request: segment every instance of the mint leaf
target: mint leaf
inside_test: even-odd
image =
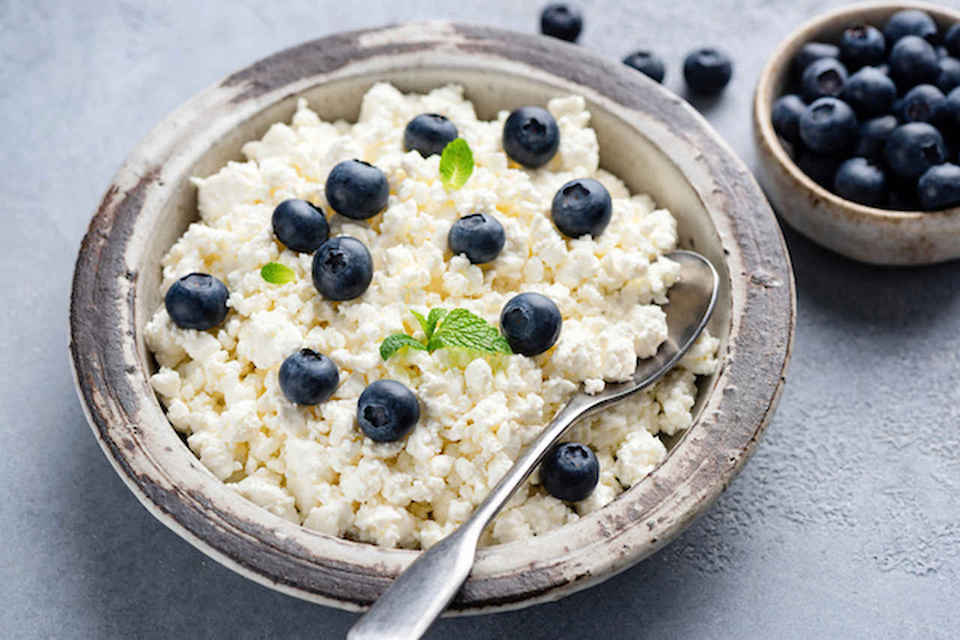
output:
[[[473,172],[474,164],[472,151],[466,140],[462,138],[457,138],[445,146],[440,158],[439,171],[441,179],[447,188],[458,189],[462,187]]]
[[[440,348],[457,347],[484,353],[512,353],[509,345],[498,329],[466,309],[458,308],[448,313],[440,326],[428,341],[427,348],[430,352]]]
[[[263,279],[268,282],[274,284],[284,284],[296,280],[296,275],[294,271],[288,267],[282,264],[274,262],[270,262],[263,266],[260,272]]]
[[[431,339],[438,322],[446,315],[447,311],[441,308],[435,308],[431,310],[426,318],[421,314],[414,310],[410,310],[411,314],[417,319],[425,335],[427,340]]]
[[[419,350],[426,350],[426,347],[421,342],[410,336],[402,333],[398,333],[388,336],[382,343],[379,350],[382,359],[386,361],[398,351],[403,348],[407,347]]]

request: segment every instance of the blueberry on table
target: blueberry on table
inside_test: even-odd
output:
[[[652,52],[647,50],[638,50],[626,56],[623,60],[623,63],[639,71],[660,84],[665,76],[665,66],[661,58]]]
[[[805,145],[814,152],[827,155],[839,155],[845,152],[854,144],[858,131],[858,121],[851,107],[842,101],[831,97],[825,97],[817,100],[807,107],[800,119],[800,136]]]
[[[838,60],[831,58],[823,58],[812,63],[804,70],[801,81],[801,87],[803,96],[808,103],[823,97],[837,97],[842,94],[848,78],[847,68]]]
[[[960,22],[950,27],[947,31],[944,38],[944,45],[950,56],[960,58]]]
[[[948,93],[958,86],[960,86],[960,62],[957,58],[946,56],[948,57],[941,57],[938,62],[939,70],[939,74],[936,83],[937,87],[944,93]]]
[[[578,443],[560,443],[555,446],[545,455],[540,467],[540,481],[548,493],[558,499],[569,502],[576,502],[586,499],[594,491],[599,479],[599,463],[593,451],[588,446]]]
[[[288,199],[280,203],[274,210],[272,217],[272,228],[277,239],[288,248],[297,252],[313,252],[329,238],[329,224],[322,209],[303,199]]]
[[[960,205],[960,166],[948,163],[932,166],[919,177],[917,190],[922,208],[929,211],[944,209]]]
[[[424,113],[415,117],[406,125],[403,142],[405,151],[417,150],[424,158],[434,155],[440,155],[447,144],[451,142],[458,137],[457,127],[443,115],[430,113]]]
[[[796,157],[796,164],[801,171],[819,185],[829,190],[833,190],[833,184],[836,172],[841,164],[841,158],[833,156],[818,154],[809,150],[804,150]]]
[[[327,178],[325,185],[325,193],[327,201],[333,210],[342,215],[352,219],[367,219],[381,212],[387,205],[389,194],[389,187],[386,175],[378,168],[368,163],[355,159],[341,162],[334,166]]]
[[[899,123],[896,117],[890,115],[886,115],[867,120],[860,125],[858,141],[853,155],[882,161],[884,145],[888,137],[897,127]]]
[[[502,146],[509,157],[519,164],[529,168],[538,168],[548,163],[556,153],[559,146],[559,129],[553,116],[543,108],[532,106],[517,108],[509,116],[505,122],[502,137]]]
[[[480,264],[490,262],[498,256],[505,244],[505,232],[500,222],[492,216],[485,213],[475,213],[458,219],[452,226],[448,234],[448,244],[451,251],[454,255],[464,254],[472,264]]]
[[[789,94],[780,97],[773,105],[771,117],[773,126],[778,135],[785,140],[793,144],[801,142],[799,134],[799,121],[800,117],[806,109],[806,104],[798,95]]]
[[[946,159],[946,148],[940,132],[930,124],[923,122],[914,122],[899,126],[890,135],[885,143],[884,154],[887,165],[897,176],[907,179],[916,179],[934,165],[942,164]]]
[[[893,14],[885,25],[883,33],[888,46],[892,46],[905,36],[916,36],[932,42],[936,40],[938,31],[936,23],[930,15],[920,10],[902,10]]]
[[[542,11],[540,21],[541,32],[545,35],[561,39],[570,42],[575,42],[581,33],[583,25],[583,17],[579,9],[566,3],[553,3],[546,6]]]
[[[595,238],[602,233],[610,221],[612,214],[612,201],[608,191],[601,183],[594,179],[586,178],[569,181],[558,190],[552,202],[551,213],[555,225],[566,236],[576,238],[589,234]]]
[[[393,380],[378,380],[367,386],[358,399],[357,421],[364,434],[372,440],[379,442],[388,442],[397,441],[408,433],[418,421],[420,416],[420,406],[417,398],[411,390],[401,383]]]
[[[881,63],[885,59],[886,45],[883,34],[873,26],[859,24],[846,28],[842,35],[840,47],[841,57],[845,64],[854,69],[869,65]]]
[[[729,56],[716,48],[702,48],[693,51],[686,56],[683,67],[683,72],[686,83],[693,92],[706,95],[716,94],[723,90],[731,79],[733,67]]]
[[[901,90],[920,84],[935,83],[940,73],[939,60],[932,46],[925,39],[912,35],[907,35],[902,38],[894,45],[889,57],[890,74]]]
[[[348,236],[339,236],[327,240],[314,254],[312,266],[312,276],[315,287],[324,298],[337,301],[354,299],[364,293],[372,280],[373,266],[371,254],[365,245],[355,238]]]
[[[539,293],[528,292],[516,295],[504,305],[500,317],[501,329],[511,348],[516,353],[527,356],[534,356],[546,351],[555,344],[561,331],[562,321],[559,309],[551,299]]]
[[[893,105],[897,94],[896,85],[888,76],[878,69],[870,66],[861,69],[848,78],[844,87],[842,97],[860,116],[869,117],[888,113]]]
[[[869,206],[876,207],[884,206],[887,202],[888,190],[885,174],[881,168],[868,159],[861,157],[854,157],[845,161],[837,171],[834,182],[834,190],[836,194],[848,200]]]
[[[222,323],[228,312],[227,301],[229,294],[228,289],[222,281],[210,275],[202,273],[192,273],[180,278],[172,284],[165,295],[165,306],[169,316],[178,327],[185,329],[208,330]]]
[[[940,121],[943,117],[943,112],[946,106],[946,99],[943,93],[935,86],[924,84],[913,87],[908,91],[901,101],[897,103],[896,114],[901,122],[926,122],[935,123]]]
[[[336,364],[328,357],[310,349],[304,348],[287,357],[280,367],[278,377],[281,390],[290,402],[300,405],[314,405],[327,401],[339,385],[339,373]]]
[[[815,61],[820,59],[829,58],[840,59],[840,48],[832,44],[819,42],[808,42],[802,46],[799,52],[795,57],[793,62],[795,72],[799,77],[807,67]]]

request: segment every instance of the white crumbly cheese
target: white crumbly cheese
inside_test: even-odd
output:
[[[244,145],[245,162],[231,162],[211,177],[197,179],[200,221],[191,225],[162,261],[164,291],[177,278],[195,271],[213,274],[229,287],[231,312],[223,325],[207,332],[178,329],[161,306],[146,327],[146,339],[160,366],[151,383],[165,403],[170,421],[209,470],[239,493],[277,515],[320,532],[388,546],[428,547],[462,523],[524,448],[581,383],[592,393],[633,374],[637,358],[652,356],[667,334],[662,308],[679,266],[662,256],[677,244],[676,221],[644,195],[631,195],[619,178],[598,168],[599,147],[582,97],[559,97],[548,102],[561,131],[559,152],[543,170],[524,170],[508,160],[500,145],[505,111],[494,122],[479,121],[460,87],[448,86],[423,95],[404,95],[388,84],[377,84],[366,93],[357,124],[323,122],[301,99],[291,124],[274,124],[261,140]],[[705,335],[676,370],[648,391],[619,404],[578,427],[570,437],[593,447],[601,464],[600,483],[590,498],[572,507],[544,493],[534,477],[487,531],[484,544],[504,542],[540,534],[604,506],[655,468],[667,454],[658,434],[674,434],[690,425],[696,377],[716,370],[718,341]],[[384,170],[392,189],[387,210],[364,223],[331,215],[332,235],[354,235],[372,250],[375,272],[370,288],[358,299],[338,303],[322,299],[311,284],[311,256],[288,251],[271,235],[271,212],[284,198],[305,198],[328,209],[323,188],[325,177],[337,161],[362,158]],[[409,310],[464,307],[496,325],[503,303],[521,291],[543,292],[557,303],[564,321],[558,344],[544,355],[469,359],[454,351],[405,351],[383,363],[377,347],[391,333],[420,331]],[[438,178],[439,159],[401,150],[405,123],[423,111],[446,114],[473,148],[476,170],[462,189],[448,192]],[[385,378],[400,380],[419,396],[423,415],[410,435],[398,443],[374,443],[355,426],[356,399],[367,384]],[[567,180],[590,176],[604,183],[613,198],[613,219],[599,238],[566,239],[551,223],[549,208],[555,192]],[[292,406],[278,389],[277,370],[285,357],[303,346],[327,354],[339,366],[341,383],[329,402],[310,407]],[[478,211],[494,214],[506,230],[506,246],[494,262],[479,267],[447,250],[447,232],[456,218]],[[298,277],[284,286],[264,282],[258,270],[272,260],[289,266]]]

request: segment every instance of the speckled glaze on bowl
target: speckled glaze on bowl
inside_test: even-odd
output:
[[[604,579],[636,563],[670,540],[716,499],[748,458],[777,404],[792,343],[795,309],[793,279],[787,252],[773,214],[751,174],[701,118],[679,98],[621,64],[586,54],[582,49],[550,39],[461,24],[421,23],[336,35],[303,44],[260,61],[196,96],[156,127],[127,160],[108,189],[84,239],[77,262],[71,300],[71,353],[78,389],[94,434],[114,467],[140,501],[165,524],[211,557],[258,582],[298,597],[351,610],[367,606],[416,555],[415,551],[382,548],[323,535],[287,522],[239,496],[207,471],[171,428],[147,379],[154,365],[145,347],[141,329],[161,301],[159,259],[196,216],[196,194],[187,177],[212,173],[229,159],[239,159],[242,142],[261,137],[271,123],[290,119],[298,96],[306,96],[322,118],[356,118],[363,93],[375,81],[388,80],[403,90],[426,90],[452,81],[464,85],[480,116],[491,119],[499,109],[545,103],[551,96],[574,93],[586,96],[601,144],[601,165],[623,177],[633,190],[646,191],[678,217],[682,246],[704,252],[717,267],[724,282],[711,328],[722,339],[723,369],[703,382],[697,408],[698,422],[676,443],[664,463],[608,507],[536,539],[481,549],[472,574],[450,611],[475,613],[555,599]]]
[[[880,265],[916,265],[931,264],[960,258],[960,207],[937,212],[895,211],[870,207],[846,200],[822,187],[800,170],[791,158],[773,129],[771,115],[773,102],[782,94],[789,77],[792,60],[806,42],[813,40],[838,42],[843,29],[853,23],[862,22],[882,28],[891,15],[900,9],[919,9],[927,12],[936,19],[941,28],[960,21],[960,12],[941,6],[919,2],[870,2],[843,7],[814,18],[789,35],[774,52],[761,73],[754,100],[754,139],[758,154],[757,176],[778,214],[799,232],[821,245],[855,260]]]

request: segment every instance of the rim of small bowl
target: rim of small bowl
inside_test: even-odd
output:
[[[855,19],[867,12],[881,13],[909,9],[921,10],[931,14],[940,21],[945,19],[960,23],[960,11],[925,2],[863,2],[834,9],[810,19],[792,32],[778,45],[761,72],[754,98],[754,120],[766,147],[778,162],[799,185],[812,192],[818,197],[836,206],[855,214],[858,219],[869,222],[880,220],[899,223],[905,220],[932,219],[955,219],[960,232],[960,206],[934,211],[911,211],[877,208],[847,200],[821,186],[798,167],[787,151],[773,128],[771,111],[774,102],[779,96],[776,91],[782,73],[789,74],[792,60],[803,44],[815,39],[836,22]]]
[[[623,65],[552,39],[468,24],[430,22],[398,25],[333,35],[296,46],[260,60],[195,96],[159,124],[130,155],[107,190],[80,248],[70,297],[71,362],[84,411],[102,450],[133,493],[158,519],[210,557],[261,584],[307,600],[354,610],[366,606],[415,558],[416,551],[383,548],[324,535],[290,523],[239,496],[202,467],[192,453],[158,445],[176,437],[147,379],[149,372],[136,344],[137,265],[127,264],[127,254],[147,243],[135,227],[141,212],[168,197],[173,188],[168,181],[235,125],[296,94],[331,79],[401,68],[432,69],[424,60],[434,53],[453,74],[466,63],[485,72],[509,72],[527,81],[575,91],[636,127],[675,164],[705,208],[719,236],[729,276],[730,325],[723,365],[694,424],[660,467],[607,507],[537,538],[480,549],[472,575],[451,606],[453,613],[475,613],[514,608],[554,599],[599,582],[635,564],[673,538],[715,500],[745,463],[776,408],[795,334],[795,290],[788,252],[773,213],[751,173],[698,113],[678,97]]]

